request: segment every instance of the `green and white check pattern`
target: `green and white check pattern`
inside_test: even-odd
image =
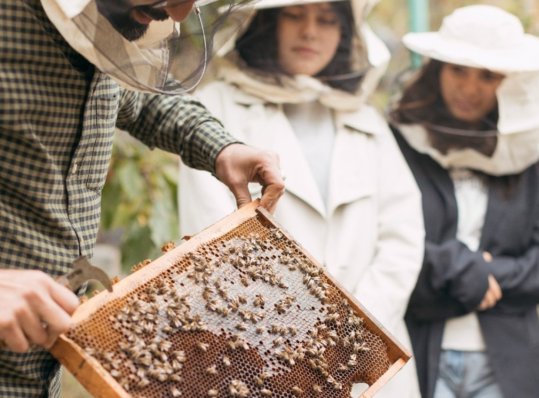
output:
[[[101,191],[107,175],[115,127],[126,130],[152,148],[156,147],[180,154],[187,165],[212,172],[216,155],[225,146],[236,141],[224,131],[221,124],[209,115],[201,105],[188,96],[167,97],[129,92],[122,89],[112,80],[98,71],[69,47],[46,17],[39,0],[0,0],[0,268],[42,270],[55,277],[68,271],[72,262],[80,255],[91,256],[99,223]],[[37,349],[24,355],[0,350],[0,397],[27,397],[58,396],[58,364],[47,352]]]

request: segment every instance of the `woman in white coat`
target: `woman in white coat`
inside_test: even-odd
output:
[[[319,1],[261,0],[255,4],[247,21],[247,29],[235,42],[235,48],[222,59],[217,80],[198,92],[199,98],[240,141],[279,153],[282,172],[286,179],[286,192],[275,212],[276,219],[319,261],[406,347],[410,345],[403,318],[410,294],[416,282],[423,254],[423,229],[420,197],[417,187],[384,119],[365,101],[375,86],[388,60],[388,51],[363,22],[367,0]],[[236,203],[225,187],[215,182],[210,175],[182,166],[180,172],[180,219],[182,233],[192,235],[235,210]],[[379,397],[419,398],[414,366],[410,363],[378,393]]]

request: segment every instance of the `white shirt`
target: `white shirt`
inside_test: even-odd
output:
[[[482,230],[484,223],[488,199],[488,192],[485,182],[471,171],[464,169],[455,169],[450,172],[454,185],[458,211],[458,218],[457,239],[467,245],[470,250],[475,251],[479,248]],[[485,345],[476,313],[472,312],[464,316],[450,319],[446,321],[442,343],[442,348],[465,351],[485,351]]]
[[[304,153],[317,184],[319,191],[324,202],[327,207],[329,180],[331,160],[336,129],[334,123],[332,113],[328,108],[316,101],[297,104],[286,104],[283,108]]]

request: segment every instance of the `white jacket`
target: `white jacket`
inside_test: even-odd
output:
[[[403,319],[409,296],[414,287],[421,266],[424,234],[420,195],[414,180],[383,118],[371,107],[366,105],[353,113],[336,113],[337,129],[333,151],[330,175],[328,205],[324,204],[307,161],[292,129],[280,105],[267,103],[260,98],[249,95],[224,82],[214,82],[198,92],[198,96],[214,115],[240,140],[250,145],[276,152],[280,157],[282,173],[286,178],[286,191],[274,214],[279,223],[322,264],[402,344],[411,351],[410,343]],[[180,169],[180,226],[183,234],[193,235],[235,210],[235,201],[228,189],[208,173],[194,170],[182,165]],[[380,390],[376,397],[399,398],[420,398],[414,366],[411,361],[399,374]],[[259,188],[254,186],[253,195],[259,194]]]

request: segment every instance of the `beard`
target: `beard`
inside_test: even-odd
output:
[[[132,12],[135,8],[131,6],[129,0],[96,0],[96,4],[99,11],[123,37],[129,41],[134,41],[142,38],[148,29],[148,25],[137,22],[132,16]],[[153,19],[158,21],[162,21],[168,19],[168,14],[163,10],[154,8],[147,6],[139,6],[135,9],[142,11]]]

